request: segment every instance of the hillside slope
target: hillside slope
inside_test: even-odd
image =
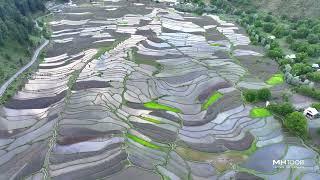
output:
[[[29,62],[30,55],[35,47],[39,44],[40,37],[42,33],[35,25],[34,18],[40,14],[46,11],[44,4],[45,0],[0,0],[0,65],[0,85],[19,69]]]
[[[318,0],[252,0],[250,1],[260,9],[267,12],[271,12],[278,15],[282,15],[294,18],[298,18],[305,17],[313,18],[320,17],[320,1]]]

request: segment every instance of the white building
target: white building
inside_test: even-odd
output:
[[[312,68],[319,69],[319,64],[312,64]]]
[[[276,37],[272,35],[267,38],[274,40]]]
[[[303,114],[307,117],[311,119],[317,118],[319,115],[319,111],[318,113],[317,109],[310,107],[306,109],[305,109]]]
[[[288,59],[295,59],[296,57],[296,55],[294,54],[289,54],[291,55],[286,55],[285,58]]]

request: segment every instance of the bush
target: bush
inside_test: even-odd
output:
[[[271,33],[273,30],[275,26],[273,23],[267,23],[263,24],[263,30],[268,33]]]
[[[284,26],[282,25],[277,25],[272,32],[272,34],[278,38],[280,38],[288,34],[288,32]]]
[[[307,37],[309,33],[309,31],[307,27],[303,26],[299,27],[297,30],[297,35],[296,33],[297,38],[302,38],[302,39]]]
[[[320,100],[320,90],[313,88],[312,88],[308,86],[299,86],[301,87],[297,87],[296,86],[295,91],[303,95],[314,98],[318,100]]]
[[[319,111],[320,109],[320,103],[313,103],[311,106]]]
[[[271,97],[271,93],[269,89],[268,88],[264,88],[257,91],[257,99],[261,101],[266,101],[270,99]]]
[[[270,104],[267,108],[268,110],[277,115],[284,117],[290,113],[294,112],[295,110],[293,106],[291,105],[293,104],[287,103],[282,103],[280,104]]]
[[[320,33],[320,24],[317,25],[312,28],[312,32],[315,33]]]
[[[284,55],[281,49],[279,48],[275,48],[273,49],[269,49],[267,52],[267,56],[273,59],[278,59],[283,57]]]
[[[272,22],[273,20],[272,16],[271,15],[267,15],[264,19],[265,22]]]
[[[292,70],[292,74],[298,76],[312,72],[313,70],[311,66],[307,64],[301,63],[295,63],[297,64],[293,64],[292,68],[291,72]]]
[[[292,35],[288,35],[286,38],[286,42],[289,44],[295,43],[294,42],[294,37],[293,39]]]
[[[260,20],[258,20],[254,22],[254,26],[257,27],[262,27],[263,24],[262,23]]]
[[[319,42],[319,37],[315,34],[309,34],[307,38],[308,42],[311,44],[315,44]]]
[[[244,92],[244,97],[246,101],[251,103],[256,101],[257,97],[257,93],[256,90],[247,90],[245,91]]]
[[[316,71],[318,72],[312,72],[307,74],[307,78],[312,81],[316,82],[320,82],[320,72]]]
[[[308,54],[304,53],[297,53],[296,55],[295,62],[298,63],[306,62],[306,60],[308,56]]]
[[[306,138],[307,136],[308,129],[307,124],[307,120],[305,116],[301,113],[296,111],[287,115],[284,120],[284,126],[288,128],[290,132],[302,138]]]
[[[245,90],[243,94],[246,101],[251,103],[259,101],[266,101],[270,99],[271,97],[271,93],[269,89],[267,88],[262,88],[264,89],[254,90]]]

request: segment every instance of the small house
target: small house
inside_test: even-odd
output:
[[[274,40],[276,37],[272,35],[268,37],[269,39]]]
[[[319,69],[319,64],[312,64],[312,68],[317,69]]]
[[[319,117],[319,113],[317,109],[310,107],[306,109],[305,109],[303,114],[307,117],[311,119],[313,119]]]
[[[296,55],[294,54],[289,54],[291,55],[286,55],[285,58],[288,59],[296,59]]]

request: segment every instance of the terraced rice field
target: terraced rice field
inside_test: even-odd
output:
[[[90,4],[75,0],[77,6],[67,7],[60,13],[54,15],[53,20],[50,24],[53,32],[51,44],[47,52],[47,57],[22,90],[0,109],[0,179],[28,179],[87,180],[92,179],[133,180],[182,179],[205,180],[222,179],[319,179],[319,154],[305,145],[298,139],[290,136],[282,128],[280,122],[271,116],[251,117],[250,112],[253,107],[242,102],[240,89],[267,87],[262,79],[241,78],[250,72],[236,58],[245,56],[249,58],[261,57],[261,53],[251,50],[250,40],[235,24],[221,20],[218,16],[210,15],[199,16],[175,11],[164,3],[116,1],[105,1]],[[272,159],[299,159],[305,162],[302,168],[292,169],[288,168],[278,169],[272,165]],[[101,48],[106,48],[106,52],[101,54]]]

